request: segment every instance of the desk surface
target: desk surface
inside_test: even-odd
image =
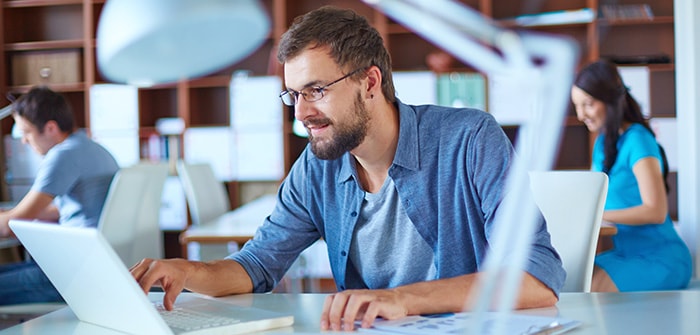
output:
[[[574,334],[696,334],[700,328],[700,291],[686,290],[679,291],[620,293],[562,293],[559,303],[553,308],[524,310],[517,313],[562,317],[582,321],[582,326],[569,333]],[[270,330],[258,334],[291,333],[319,333],[319,318],[325,295],[321,294],[249,294],[218,299],[244,306],[249,306],[282,312],[294,312],[295,320],[293,327]],[[79,322],[69,308],[65,308],[13,327],[0,331],[1,335],[16,334],[114,334],[110,330]]]
[[[194,225],[190,227],[181,234],[180,240],[183,245],[190,242],[211,243],[218,243],[235,242],[241,245],[251,239],[259,226],[263,223],[265,218],[272,212],[276,203],[276,195],[265,195],[219,217],[215,220],[198,225]],[[601,225],[600,232],[600,236],[611,236],[617,234],[617,228],[613,225]]]
[[[181,244],[185,245],[190,242],[211,243],[218,243],[235,242],[241,245],[251,239],[255,233],[258,227],[262,225],[266,217],[271,214],[276,204],[276,195],[265,195],[219,217],[215,220],[198,225],[193,225],[181,234],[180,239]]]
[[[616,225],[608,223],[605,223],[601,225],[600,230],[600,236],[612,236],[617,234],[617,229]]]

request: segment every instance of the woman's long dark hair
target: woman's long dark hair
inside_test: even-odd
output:
[[[618,153],[617,145],[620,135],[619,131],[622,126],[623,122],[638,123],[643,126],[655,137],[654,133],[642,113],[639,105],[629,92],[624,83],[615,65],[607,60],[599,60],[584,67],[575,78],[574,85],[581,89],[594,98],[604,103],[606,108],[606,117],[603,131],[605,135],[604,146],[604,153],[603,172],[609,173],[616,160]],[[663,167],[663,178],[668,193],[669,187],[667,181],[668,163],[664,149],[659,145]]]

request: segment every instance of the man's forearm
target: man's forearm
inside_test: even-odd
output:
[[[409,315],[438,313],[453,312],[459,312],[464,310],[470,290],[476,283],[477,275],[471,274],[445,279],[415,283],[399,287],[395,289],[399,294],[404,305],[407,309]]]
[[[9,227],[9,221],[10,217],[5,213],[1,213],[3,214],[0,214],[0,236],[2,237],[6,237],[11,235],[11,231]]]
[[[53,222],[58,222],[60,217],[60,214],[57,207],[50,205],[52,206],[48,206],[38,214],[37,219],[42,221]]]
[[[190,271],[191,276],[187,280],[185,287],[192,291],[216,297],[236,294],[251,293],[253,288],[252,282],[250,277],[243,267],[237,262],[232,260],[217,260],[209,262],[192,262],[193,267]]]
[[[476,298],[473,289],[478,283],[479,274],[470,274],[452,278],[412,284],[396,288],[395,290],[400,293],[401,298],[408,311],[409,315],[465,311],[463,310],[472,308]],[[557,301],[557,297],[549,288],[529,274],[525,273],[522,280],[518,298],[515,307],[517,309],[545,307],[553,306]]]

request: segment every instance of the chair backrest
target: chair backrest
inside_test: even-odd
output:
[[[531,188],[533,192],[535,202],[540,209],[546,221],[553,245],[561,257],[567,276],[562,292],[590,292],[592,275],[598,238],[605,202],[607,196],[608,180],[607,175],[601,172],[585,171],[539,171],[530,173]]]
[[[140,163],[133,166],[120,169],[115,176],[111,184],[98,224],[98,228],[115,250],[128,268],[144,258],[163,258],[163,239],[159,224],[159,220],[163,189],[168,173],[168,168],[167,164]]]
[[[194,163],[192,164],[181,161],[177,163],[177,169],[178,175],[182,183],[189,209],[192,221],[194,225],[210,221],[222,215],[230,210],[230,204],[228,195],[223,185],[216,177],[210,165],[206,163]]]

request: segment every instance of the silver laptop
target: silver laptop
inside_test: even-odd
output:
[[[35,221],[11,220],[9,224],[12,230],[45,273],[75,314],[81,321],[131,334],[237,334],[293,325],[293,316],[250,307],[243,307],[215,300],[192,293],[179,294],[172,312],[158,307],[162,294],[151,301],[143,292],[128,270],[100,232],[96,229],[67,227]]]

